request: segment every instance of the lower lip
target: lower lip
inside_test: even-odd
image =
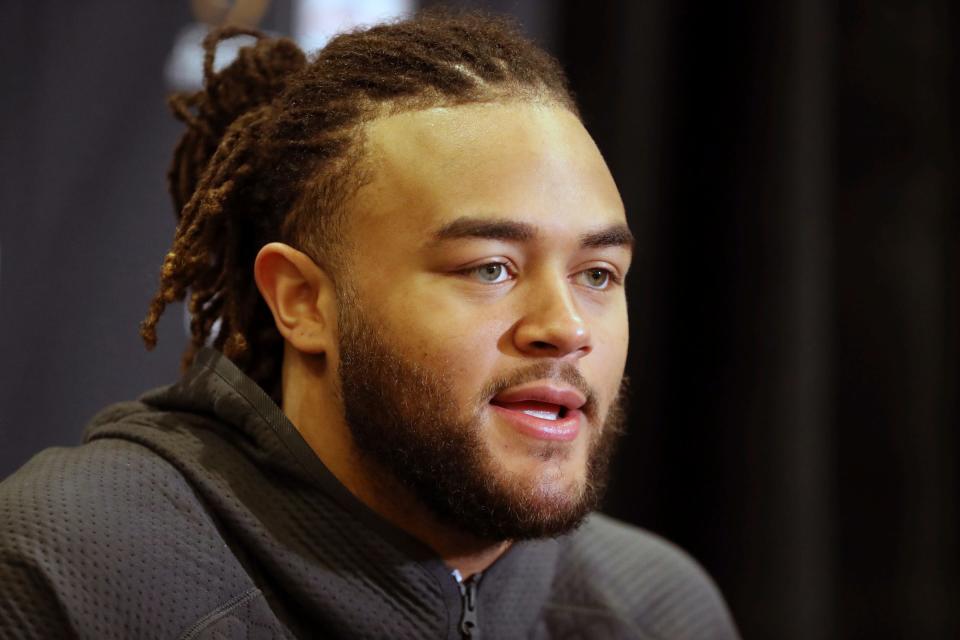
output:
[[[524,435],[541,440],[554,441],[570,441],[576,438],[580,431],[582,411],[575,409],[568,410],[565,416],[556,420],[541,419],[522,412],[505,408],[498,405],[491,405],[495,412],[504,419],[515,429]]]

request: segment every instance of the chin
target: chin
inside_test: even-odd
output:
[[[524,468],[504,475],[513,479],[506,483],[525,488],[524,492],[541,500],[553,503],[566,501],[573,502],[578,500],[583,494],[586,481],[586,472],[582,465],[568,463],[573,461],[548,461],[538,460],[533,462],[527,461]]]
[[[513,461],[510,469],[504,470],[519,476],[524,476],[543,484],[582,484],[586,476],[587,453],[579,442],[574,443],[540,444],[526,447],[522,454]]]

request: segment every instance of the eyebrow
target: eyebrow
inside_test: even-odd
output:
[[[434,241],[438,242],[447,240],[473,238],[522,242],[531,240],[537,235],[534,227],[527,223],[503,220],[494,220],[469,217],[461,217],[443,226],[434,233]]]
[[[449,240],[473,238],[517,242],[525,242],[535,239],[537,235],[536,227],[528,223],[507,220],[487,219],[471,217],[461,217],[437,229],[433,236],[433,244]],[[622,222],[601,229],[583,234],[579,238],[580,248],[597,248],[621,246],[633,250],[635,239],[628,226]]]
[[[627,224],[619,223],[594,232],[587,233],[580,236],[580,244],[581,248],[597,248],[623,246],[633,251],[635,243],[635,239]]]

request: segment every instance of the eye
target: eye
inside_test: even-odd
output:
[[[611,273],[608,269],[600,268],[592,268],[579,272],[577,275],[581,282],[592,289],[603,290],[608,288],[614,279]]]
[[[485,264],[465,270],[464,274],[472,277],[485,284],[497,284],[506,281],[512,277],[506,264],[497,262]]]

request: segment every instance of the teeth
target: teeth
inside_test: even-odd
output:
[[[554,421],[558,419],[558,412],[550,411],[536,410],[528,409],[523,411],[524,414],[541,419]]]

